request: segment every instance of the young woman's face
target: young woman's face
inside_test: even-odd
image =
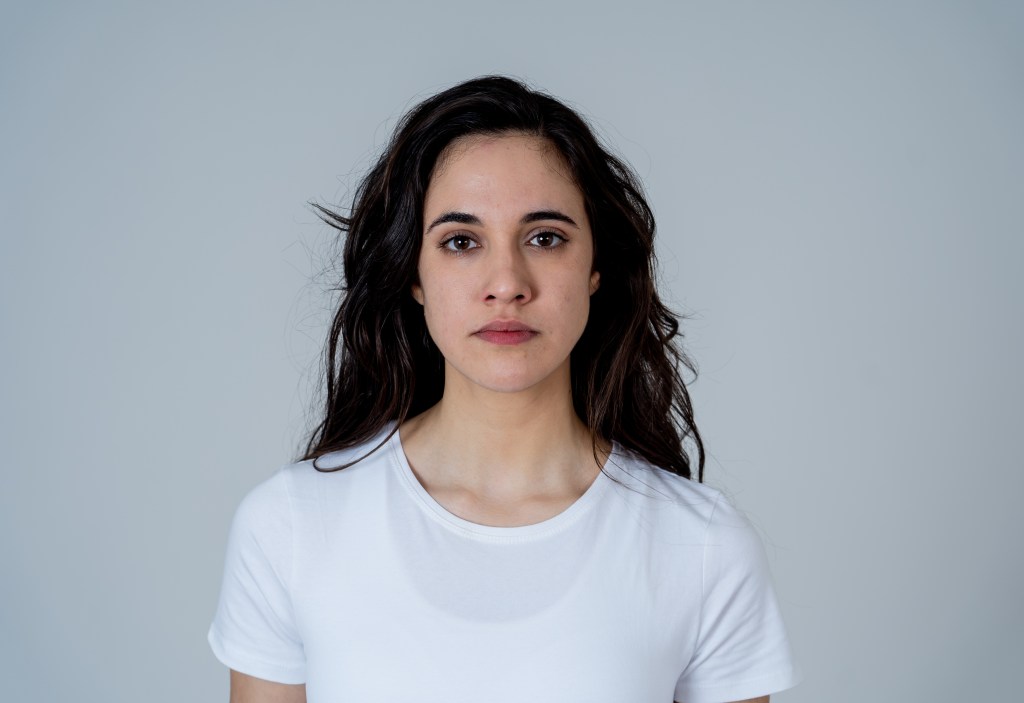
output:
[[[599,273],[592,271],[593,242],[582,195],[557,151],[547,141],[528,135],[467,136],[453,143],[439,159],[424,199],[423,238],[418,266],[419,284],[412,287],[413,297],[423,306],[428,331],[445,359],[446,385],[467,383],[497,391],[512,392],[532,388],[541,383],[569,385],[569,355],[586,326],[591,295],[598,289]],[[518,325],[526,332],[502,331]]]

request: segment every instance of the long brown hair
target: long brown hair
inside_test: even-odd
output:
[[[344,235],[342,300],[331,325],[324,360],[326,400],[323,417],[308,440],[302,460],[314,459],[333,451],[354,447],[376,436],[392,420],[398,425],[436,404],[443,393],[443,358],[428,334],[421,309],[409,293],[417,278],[424,198],[437,158],[452,141],[471,134],[526,133],[547,139],[563,157],[583,195],[594,240],[594,269],[601,273],[601,287],[593,294],[587,326],[570,356],[571,389],[575,411],[592,433],[596,458],[598,437],[613,439],[664,470],[692,479],[692,462],[683,444],[689,439],[697,451],[697,480],[703,480],[704,450],[682,372],[696,373],[695,365],[678,344],[680,318],[660,302],[655,283],[654,218],[636,176],[626,164],[603,148],[585,121],[576,112],[554,98],[507,77],[487,76],[461,83],[421,102],[404,116],[379,160],[358,186],[349,216],[315,203],[317,215]]]

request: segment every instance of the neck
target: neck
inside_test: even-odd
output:
[[[601,466],[594,459],[590,434],[574,410],[567,376],[555,389],[547,382],[518,392],[496,392],[472,384],[446,385],[443,398],[434,406],[401,427],[402,442],[412,464],[418,464],[436,485],[456,486],[479,495],[510,498],[530,495],[579,492],[592,482]],[[603,463],[608,447],[607,442],[598,442],[598,458]]]

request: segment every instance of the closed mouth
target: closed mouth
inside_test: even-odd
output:
[[[477,331],[478,333],[483,332],[537,332],[525,324],[515,321],[494,321],[489,323]]]

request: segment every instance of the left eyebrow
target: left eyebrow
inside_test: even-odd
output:
[[[539,221],[552,220],[563,222],[579,229],[579,225],[567,215],[557,210],[540,210],[528,213],[521,218],[520,224],[527,224]],[[429,233],[433,228],[441,224],[453,222],[464,224],[482,225],[482,221],[474,215],[468,213],[451,211],[443,214],[433,221],[426,230],[425,234]]]
[[[554,220],[566,223],[578,229],[578,225],[573,219],[561,212],[554,210],[542,210],[528,213],[521,220],[521,224],[526,224],[538,221],[547,220]]]

